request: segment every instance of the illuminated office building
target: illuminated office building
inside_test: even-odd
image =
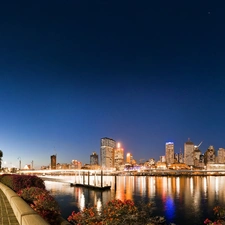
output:
[[[98,165],[98,156],[96,152],[93,152],[90,156],[90,164],[93,165]]]
[[[124,149],[122,148],[121,147],[119,142],[116,149],[115,147],[114,154],[114,167],[118,169],[118,168],[124,164]]]
[[[204,156],[204,163],[206,164],[215,163],[216,156],[215,155],[215,151],[213,146],[209,146],[209,147],[205,153]]]
[[[218,163],[225,163],[225,149],[223,148],[219,148],[217,156],[219,156],[217,158],[219,159],[217,159]]]
[[[114,149],[116,148],[116,144],[115,140],[114,140],[110,138],[104,137],[106,138],[101,138],[101,142],[100,153],[101,166],[104,168],[110,168],[114,167]]]
[[[166,157],[164,156],[160,156],[160,162],[166,163],[164,162],[166,162]]]
[[[126,163],[129,164],[135,164],[135,160],[133,159],[133,155],[131,153],[127,153],[126,156]]]
[[[189,140],[191,139],[188,139],[188,141],[184,143],[184,163],[189,166],[194,166],[194,143]]]
[[[80,161],[76,160],[72,160],[71,164],[71,168],[76,169],[81,169],[82,165],[82,163]]]
[[[56,155],[51,155],[51,169],[56,169]]]
[[[175,163],[174,162],[174,143],[172,142],[166,142],[165,147],[165,151],[166,163],[169,164]]]

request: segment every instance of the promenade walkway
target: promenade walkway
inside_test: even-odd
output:
[[[15,216],[12,208],[7,198],[1,189],[0,190],[0,225],[19,225],[19,222],[17,220],[16,216]]]

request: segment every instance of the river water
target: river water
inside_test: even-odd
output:
[[[123,200],[130,199],[137,203],[140,202],[154,202],[153,215],[165,216],[168,223],[174,223],[177,225],[203,225],[205,218],[214,219],[213,208],[217,205],[225,206],[225,176],[197,176],[187,177],[183,176],[179,177],[155,176],[117,176],[115,186],[115,177],[108,176],[104,178],[104,182],[111,185],[111,190],[99,191],[89,189],[81,187],[71,187],[69,183],[46,181],[45,182],[46,187],[60,204],[63,218],[67,218],[73,211],[77,211],[84,208],[84,207],[96,205],[99,207],[104,204],[113,199],[119,199]]]

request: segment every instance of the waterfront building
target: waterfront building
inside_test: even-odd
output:
[[[194,146],[194,151],[193,155],[194,159],[194,166],[197,167],[202,167],[202,164],[199,163],[201,163],[200,160],[201,152],[199,148],[197,147],[199,146]]]
[[[169,164],[175,163],[174,162],[174,143],[172,142],[166,142],[165,147],[165,151],[166,163]]]
[[[191,139],[188,139],[188,141],[184,143],[184,163],[188,165],[189,166],[194,166],[194,143],[189,140]]]
[[[164,162],[166,162],[166,157],[164,156],[160,156],[160,162],[166,163]]]
[[[214,163],[216,162],[216,158],[215,151],[213,146],[209,146],[209,147],[205,153],[204,156],[204,163],[207,164]]]
[[[154,165],[156,163],[154,158],[150,158],[149,161],[148,159],[149,165]]]
[[[82,163],[80,161],[76,160],[72,160],[71,163],[71,168],[76,169],[81,169],[82,165]]]
[[[126,158],[126,163],[131,164],[133,164],[133,155],[131,153],[127,153]]]
[[[196,148],[194,150],[194,155],[193,153],[194,157],[195,160],[200,160],[200,157],[201,153],[200,149]]]
[[[51,155],[51,169],[56,169],[56,155]]]
[[[166,162],[162,162],[158,161],[157,163],[156,161],[155,167],[156,165],[156,169],[166,169],[167,167]]]
[[[131,164],[131,153],[127,153],[126,156],[126,163]]]
[[[175,153],[174,158],[174,162],[179,163],[183,163],[183,154],[181,153]]]
[[[90,156],[90,164],[93,165],[98,165],[98,156],[96,152],[93,152]]]
[[[219,148],[217,156],[218,160],[217,159],[218,163],[225,163],[225,149],[223,148]]]
[[[116,147],[116,141],[110,138],[104,137],[106,138],[101,138],[100,156],[101,162],[101,166],[104,168],[113,168],[114,166],[114,150]]]
[[[66,163],[57,163],[56,168],[57,169],[64,169],[62,170],[66,169],[69,169],[70,168],[70,164]]]
[[[178,156],[179,162],[180,163],[184,163],[184,160],[183,153],[180,152]]]
[[[114,166],[117,170],[118,169],[124,164],[124,149],[122,148],[121,147],[119,142],[117,145],[117,148],[114,149]]]
[[[209,170],[225,170],[225,164],[212,163],[208,163],[206,166],[206,169]]]
[[[179,153],[175,153],[174,156],[174,163],[178,163],[179,161]]]

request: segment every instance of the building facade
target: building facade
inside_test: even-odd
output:
[[[215,163],[216,162],[216,158],[215,151],[213,146],[209,146],[209,147],[205,153],[204,156],[204,163],[207,164]]]
[[[189,166],[194,166],[194,143],[189,140],[191,139],[188,139],[188,141],[184,143],[184,163]]]
[[[76,169],[81,169],[82,165],[82,163],[80,161],[76,160],[72,160],[71,163],[71,168]]]
[[[56,155],[51,155],[51,169],[56,169]]]
[[[225,163],[225,149],[223,148],[219,148],[217,156],[218,160],[218,163]]]
[[[113,168],[114,166],[114,150],[116,147],[116,141],[110,138],[104,137],[106,138],[101,138],[100,149],[100,154],[101,166],[104,168]]]
[[[114,156],[114,166],[117,170],[118,169],[124,164],[124,149],[122,148],[121,147],[119,142],[116,149],[115,147]]]
[[[165,147],[165,151],[166,163],[169,164],[175,163],[174,162],[174,143],[172,142],[166,142]]]
[[[98,154],[95,152],[93,152],[90,156],[90,164],[93,165],[98,165]]]

